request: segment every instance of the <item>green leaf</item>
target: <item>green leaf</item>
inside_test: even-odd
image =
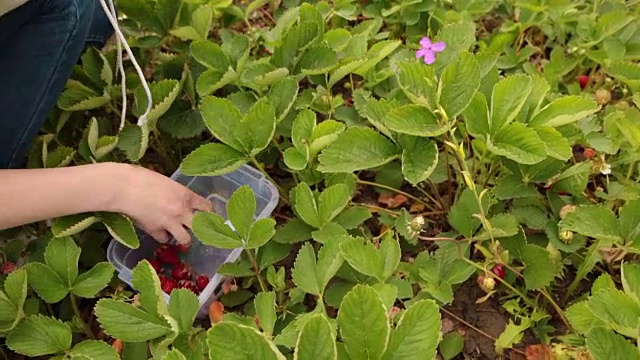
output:
[[[108,262],[100,262],[88,271],[79,275],[72,286],[71,291],[75,295],[86,298],[92,298],[96,296],[100,290],[106,287],[113,277],[114,269],[113,265]]]
[[[57,146],[55,150],[49,153],[46,158],[45,164],[44,164],[46,168],[56,168],[68,166],[77,152],[73,149],[65,146]]]
[[[490,131],[490,126],[487,101],[482,92],[476,92],[468,107],[463,112],[463,118],[464,118],[467,130],[472,136],[487,138]]]
[[[640,241],[640,200],[634,200],[628,202],[617,211],[620,216],[620,222],[619,229],[620,235],[624,238],[627,245],[636,244]]]
[[[84,213],[80,214],[76,214],[57,218],[54,221],[51,229],[55,237],[65,237],[77,234],[85,230],[100,220],[100,218],[90,213]]]
[[[332,239],[323,245],[318,252],[318,259],[316,267],[316,276],[319,287],[323,293],[325,288],[340,269],[343,264],[344,260],[341,254],[340,245],[349,237],[345,236],[341,236]]]
[[[526,319],[520,324],[516,324],[510,319],[506,326],[504,331],[500,335],[496,341],[495,344],[496,353],[501,354],[503,353],[505,349],[511,348],[522,340],[524,333],[530,325],[530,321]]]
[[[400,149],[385,137],[374,130],[369,128],[364,128],[356,127],[348,129],[339,136],[338,139],[322,151],[318,158],[320,164],[317,169],[322,172],[348,173],[360,170],[367,169],[383,165],[392,161],[400,156]]]
[[[590,354],[596,360],[635,360],[640,359],[640,355],[636,346],[623,337],[606,328],[594,328],[588,335],[586,339],[586,344]]]
[[[192,42],[190,46],[191,55],[196,61],[210,69],[216,69],[221,72],[225,72],[231,64],[228,57],[219,45],[213,42],[205,40]]]
[[[227,205],[227,213],[229,218],[235,229],[244,239],[248,239],[253,222],[256,206],[255,196],[251,188],[247,185],[243,185],[232,194]]]
[[[192,14],[191,19],[191,25],[196,31],[201,39],[206,39],[212,26],[213,14],[211,5],[206,5],[199,6]]]
[[[296,258],[292,272],[292,277],[294,282],[299,288],[308,293],[315,295],[320,295],[324,291],[320,287],[317,280],[318,279],[316,261],[316,256],[310,243],[306,242],[301,248]]]
[[[23,318],[25,316],[24,307],[28,291],[27,272],[24,268],[22,269],[18,269],[10,273],[5,280],[4,284],[5,292],[0,291],[0,332],[4,337],[6,332],[10,332]]]
[[[249,155],[256,155],[268,146],[275,132],[276,123],[275,110],[267,98],[261,98],[250,109],[243,119],[243,130],[247,132],[248,137],[248,149],[250,150]]]
[[[481,213],[474,195],[470,189],[465,188],[460,197],[453,205],[448,215],[448,221],[458,232],[468,238],[471,238],[480,225],[480,221],[472,215]],[[489,200],[487,196],[483,196],[483,207],[488,208],[488,204]]]
[[[321,222],[318,207],[315,197],[310,187],[306,183],[302,182],[291,190],[290,197],[293,204],[293,209],[296,215],[307,224],[312,226],[315,228],[321,228]]]
[[[51,239],[44,253],[44,257],[47,264],[62,281],[65,287],[71,288],[75,282],[78,275],[78,263],[80,255],[80,249],[71,237],[63,237],[61,238],[55,238]]]
[[[382,274],[385,279],[390,277],[394,274],[400,263],[401,257],[401,251],[400,246],[393,233],[389,231],[386,236],[382,240],[380,243],[378,251],[379,251],[381,261],[383,265],[383,270]]]
[[[272,85],[267,97],[273,106],[277,115],[276,123],[279,123],[287,116],[297,97],[299,89],[298,82],[295,78],[289,77],[288,78],[284,78],[278,81],[273,85]]]
[[[299,334],[294,353],[294,360],[303,359],[330,360],[335,360],[338,358],[334,332],[329,321],[326,317],[320,314],[315,314],[308,319],[304,324]]]
[[[617,79],[628,85],[635,93],[640,87],[640,65],[636,63],[619,61],[607,66],[606,66],[605,70],[608,74]]]
[[[386,360],[397,359],[414,359],[435,358],[437,346],[442,336],[440,329],[441,329],[439,308],[433,300],[420,300],[409,307],[402,315],[399,321],[396,329],[392,332],[388,347],[382,358]]]
[[[474,240],[490,240],[492,235],[494,239],[495,238],[499,238],[515,236],[518,232],[520,228],[516,217],[510,214],[506,214],[502,213],[494,216],[489,220],[492,230],[491,236],[485,227],[478,235],[474,237]]]
[[[588,303],[588,308],[592,311],[594,315],[602,320],[618,332],[626,336],[634,338],[638,336],[638,326],[640,315],[640,305],[631,297],[616,289],[603,289],[593,294]]]
[[[390,329],[386,314],[386,309],[376,291],[371,287],[364,285],[356,285],[344,298],[340,306],[337,319],[342,340],[351,359],[381,359],[389,341]]]
[[[93,340],[85,340],[75,345],[69,353],[72,359],[78,358],[79,359],[104,360],[118,360],[120,357],[115,349],[107,343],[103,341]]]
[[[288,69],[283,67],[277,67],[267,62],[267,58],[258,60],[251,63],[246,67],[244,73],[242,73],[242,80],[243,84],[259,91],[264,87],[272,85],[287,77],[290,73]]]
[[[545,144],[534,130],[521,123],[514,123],[505,126],[497,133],[493,139],[489,139],[487,146],[490,151],[498,155],[503,156],[522,164],[530,165],[538,163],[545,159],[547,155],[547,150]]]
[[[193,231],[198,240],[207,245],[227,249],[232,249],[244,247],[240,238],[230,227],[225,224],[225,220],[215,213],[209,212],[198,212],[194,215],[193,222]]]
[[[67,351],[71,347],[72,337],[71,330],[68,325],[54,318],[48,317],[41,315],[35,315],[27,318],[15,327],[9,334],[6,341],[7,347],[20,354],[32,357],[56,354]]]
[[[309,21],[305,21],[293,26],[285,35],[281,46],[275,49],[272,59],[273,64],[277,66],[290,67],[295,60],[296,55],[299,51],[312,44],[316,38],[320,35],[318,26],[316,23]]]
[[[555,100],[546,106],[538,113],[533,117],[529,123],[532,126],[540,126],[557,127],[575,122],[583,119],[592,114],[596,113],[600,108],[597,103],[592,100],[579,96],[565,96]]]
[[[444,360],[450,360],[454,358],[461,353],[464,347],[464,339],[462,335],[456,331],[454,331],[444,336],[444,337],[439,345],[439,350]]]
[[[367,59],[358,59],[354,60],[351,60],[341,65],[331,72],[329,76],[328,86],[329,90],[343,78],[350,73],[355,71],[364,64],[366,63]]]
[[[494,189],[495,194],[497,199],[502,200],[521,198],[534,197],[539,193],[533,184],[525,183],[519,176],[509,175],[499,180]]]
[[[285,358],[278,350],[276,346],[263,335],[253,328],[247,326],[236,324],[222,322],[214,325],[211,329],[207,331],[207,343],[209,347],[209,355],[212,360],[251,360],[255,359],[268,360],[285,360]]]
[[[496,134],[503,127],[513,121],[522,108],[532,89],[532,79],[527,75],[520,74],[510,76],[499,81],[494,87],[492,92],[491,111],[491,130],[492,134]]]
[[[139,247],[140,243],[134,227],[130,219],[124,215],[117,213],[112,213],[102,212],[98,215],[112,237],[117,241],[129,248],[134,249]]]
[[[213,93],[218,90],[235,81],[238,77],[237,73],[231,68],[230,68],[225,71],[221,71],[216,69],[208,69],[201,73],[196,82],[196,91],[201,96],[205,96]]]
[[[216,143],[209,143],[202,145],[186,156],[181,165],[181,169],[184,174],[191,176],[217,176],[230,173],[238,169],[248,161],[247,157],[226,144]]]
[[[387,114],[387,118],[385,124],[388,128],[399,133],[417,136],[429,137],[438,136],[446,132],[448,127],[440,123],[438,119],[428,108],[418,105],[405,105],[393,109]]]
[[[256,313],[260,321],[261,326],[265,334],[269,337],[273,336],[273,331],[277,318],[275,307],[276,305],[276,296],[275,292],[261,292],[255,297],[254,302]]]
[[[621,269],[622,282],[623,288],[625,293],[631,297],[637,302],[640,303],[640,266],[637,264],[623,263]]]
[[[618,229],[618,223],[613,212],[608,208],[604,206],[579,206],[572,212],[567,214],[565,218],[560,221],[559,228],[563,231],[567,230],[576,232],[582,235],[604,240],[617,241],[622,241]]]
[[[381,255],[371,242],[367,239],[358,237],[344,242],[340,247],[342,255],[347,262],[356,270],[361,273],[368,276],[375,277],[379,282],[383,282],[386,280],[385,273],[385,266],[384,259],[381,258]]]
[[[321,227],[329,223],[344,209],[351,199],[351,195],[346,185],[342,184],[336,184],[325,189],[320,195],[318,201],[318,215]]]
[[[120,132],[118,136],[118,142],[117,147],[122,150],[130,161],[137,161],[145,154],[148,144],[148,135],[149,137],[148,127],[140,127],[135,125],[127,124]]]
[[[405,94],[413,103],[426,107],[432,111],[436,109],[435,101],[437,84],[435,78],[435,73],[432,67],[425,66],[417,62],[402,62],[398,64],[396,71],[396,78],[401,88]]]
[[[428,139],[420,137],[402,136],[397,138],[402,148],[402,172],[406,180],[414,186],[421,182],[426,180],[434,171],[438,162],[438,151],[436,143]]]
[[[605,323],[594,315],[592,311],[588,307],[588,301],[582,301],[572,305],[566,309],[566,315],[575,331],[583,335],[587,335],[591,330],[600,327],[604,327]]]
[[[100,323],[106,334],[122,340],[126,342],[138,342],[147,341],[161,337],[169,334],[173,331],[170,326],[166,321],[159,319],[132,305],[123,302],[110,299],[100,299],[95,307],[95,313]],[[165,301],[161,298],[160,301]]]
[[[197,296],[189,290],[185,289],[175,289],[171,293],[168,311],[172,318],[175,319],[178,324],[179,329],[181,333],[187,333],[192,330],[194,321],[199,310],[200,305]]]
[[[135,266],[132,272],[132,278],[131,283],[133,288],[139,291],[139,300],[142,307],[146,312],[159,319],[168,314],[167,306],[162,294],[161,286],[159,278],[155,270],[151,265],[148,260],[144,259]]]
[[[467,52],[463,52],[456,62],[447,65],[441,77],[439,89],[439,103],[444,109],[449,119],[453,119],[464,111],[471,102],[480,86],[481,77],[479,68],[474,56]]]
[[[465,51],[475,44],[476,39],[475,35],[476,31],[475,23],[470,21],[460,21],[460,22],[448,24],[442,27],[433,41],[435,42],[442,41],[448,45],[445,50],[437,55],[434,65],[438,70],[439,72],[447,65],[455,61],[461,52]]]
[[[155,128],[157,120],[168,110],[175,100],[181,89],[181,85],[179,81],[174,79],[166,79],[155,82],[149,83],[149,87],[152,95],[152,105],[151,110],[147,116],[148,122],[148,127],[151,129]],[[131,112],[136,116],[141,116],[146,110],[148,104],[148,100],[144,88],[140,87],[134,91],[135,97],[135,105]]]
[[[521,260],[525,266],[523,273],[527,289],[532,290],[537,290],[549,286],[554,278],[556,273],[556,266],[551,257],[551,254],[546,249],[536,245],[529,244],[521,254]]]
[[[110,102],[111,98],[107,93],[100,95],[88,89],[80,88],[67,88],[60,96],[57,101],[57,105],[61,110],[70,111],[84,111],[98,108]]]
[[[303,54],[298,64],[302,74],[309,76],[310,75],[314,75],[325,74],[331,71],[338,63],[338,58],[336,53],[329,47],[325,45],[320,45],[310,48]]]
[[[334,222],[338,224],[346,230],[353,229],[357,227],[372,216],[372,214],[367,207],[363,206],[353,206],[347,208],[334,219]]]
[[[300,242],[308,240],[312,238],[311,232],[315,229],[308,225],[303,221],[297,218],[294,218],[278,228],[277,227],[275,238],[274,236],[274,241],[280,243],[287,244],[291,244]]]
[[[572,155],[572,150],[571,146],[568,141],[559,131],[554,128],[550,127],[536,127],[534,129],[545,144],[546,149],[548,155],[557,159],[564,161],[568,160]]]
[[[43,300],[49,303],[55,303],[60,301],[67,295],[69,288],[57,274],[48,266],[44,264],[34,262],[24,266],[28,274],[28,279],[29,283]]]
[[[293,147],[286,149],[283,154],[283,159],[286,165],[292,170],[300,171],[305,169],[308,163],[306,158],[304,154],[303,154],[298,150]]]
[[[255,249],[259,248],[267,243],[275,234],[275,230],[276,220],[269,218],[263,218],[265,219],[260,219],[253,224],[250,231],[249,236],[246,240],[245,249]]]
[[[384,41],[379,41],[373,44],[369,50],[366,56],[367,61],[359,67],[354,73],[361,76],[364,76],[386,57],[393,53],[402,43],[397,40],[382,40]],[[341,28],[336,30],[342,30]]]
[[[187,357],[183,354],[176,348],[174,347],[163,356],[162,360],[187,360]]]
[[[233,104],[230,100],[214,97],[204,97],[199,107],[201,111],[205,124],[214,136],[237,151],[244,153],[248,151],[238,137],[242,128],[241,123],[243,115]]]
[[[183,40],[202,40],[202,37],[200,33],[192,26],[183,26],[173,29],[170,30],[170,34],[174,36]]]

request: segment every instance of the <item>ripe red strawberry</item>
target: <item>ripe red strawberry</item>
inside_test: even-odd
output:
[[[493,267],[492,272],[496,275],[502,279],[504,279],[506,275],[505,269],[504,269],[503,265],[498,264]]]
[[[589,77],[586,75],[579,75],[577,78],[578,81],[580,85],[581,89],[583,89],[587,87],[589,81]]]
[[[171,265],[176,265],[180,263],[180,260],[177,253],[177,249],[168,245],[163,244],[154,251],[154,254],[161,263],[165,263]]]
[[[179,253],[185,253],[189,252],[190,248],[190,243],[189,245],[179,244],[176,247]]]
[[[162,291],[168,294],[170,294],[177,286],[178,288],[178,284],[174,279],[164,276],[164,275],[160,275],[159,277]]]
[[[2,267],[2,271],[1,269],[3,275],[6,275],[14,271],[17,267],[15,263],[11,262],[5,262]]]
[[[189,264],[183,262],[174,266],[172,270],[171,276],[175,279],[180,281],[181,280],[186,280],[191,278],[192,274],[191,268]]]
[[[199,292],[195,284],[192,280],[180,280],[178,283],[178,287],[192,291],[192,292],[197,295],[200,293]]]
[[[162,267],[160,263],[157,259],[151,259],[149,260],[148,260],[150,264],[154,269],[156,272],[156,273],[160,274],[162,270]]]
[[[590,159],[596,156],[596,152],[594,149],[590,148],[586,148],[583,153],[584,157],[588,159]]]
[[[204,275],[198,275],[196,278],[195,282],[198,289],[201,291],[208,285],[209,281],[209,277],[208,277]]]

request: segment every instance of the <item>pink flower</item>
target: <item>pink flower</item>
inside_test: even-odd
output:
[[[420,59],[420,57],[424,59],[425,64],[431,64],[435,61],[436,53],[444,51],[446,47],[446,43],[440,42],[432,43],[428,37],[423,37],[420,42],[421,47],[416,53],[416,58]]]

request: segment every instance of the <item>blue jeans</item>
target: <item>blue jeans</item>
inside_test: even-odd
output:
[[[97,0],[30,0],[25,4],[0,18],[0,168],[18,168],[23,166],[26,154],[50,112],[53,108],[83,50],[88,46],[101,48],[114,31]]]

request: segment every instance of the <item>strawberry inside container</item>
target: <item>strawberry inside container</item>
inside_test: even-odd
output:
[[[224,277],[217,273],[218,268],[225,263],[234,262],[239,258],[243,249],[222,249],[203,244],[191,232],[192,240],[189,248],[180,248],[173,238],[168,244],[160,244],[142,231],[137,230],[141,245],[136,249],[130,249],[113,239],[109,245],[106,258],[114,265],[120,279],[131,286],[131,272],[141,260],[146,259],[155,267],[159,275],[165,301],[169,301],[171,291],[176,288],[184,288],[192,291],[198,295],[200,307],[198,318],[206,317],[209,304],[217,299]],[[213,211],[227,220],[226,207],[227,201],[236,190],[244,185],[250,185],[256,197],[256,219],[269,217],[277,204],[279,195],[277,189],[260,172],[246,165],[234,172],[223,176],[207,177],[192,177],[181,174],[179,170],[170,177],[211,201],[213,205]]]

